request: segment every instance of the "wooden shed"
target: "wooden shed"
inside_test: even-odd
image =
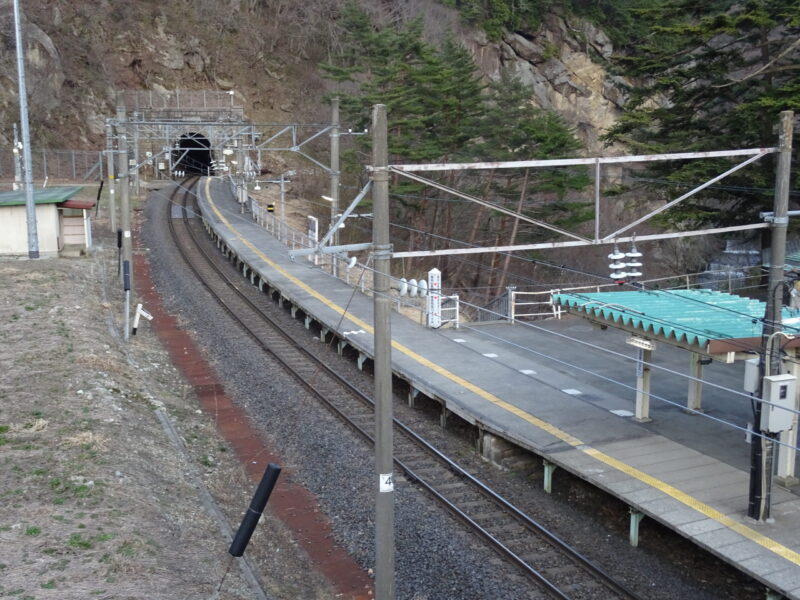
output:
[[[90,209],[94,207],[96,201],[75,199],[75,195],[82,190],[83,186],[61,186],[34,190],[34,199],[37,224],[37,233],[40,256],[55,256],[68,249],[74,249],[81,253],[92,247],[91,216]],[[28,256],[27,216],[25,190],[0,192],[0,255],[11,256]]]

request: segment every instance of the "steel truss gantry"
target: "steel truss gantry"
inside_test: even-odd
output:
[[[635,240],[644,241],[724,233],[738,231],[768,228],[770,223],[762,222],[736,226],[635,236],[622,235],[638,225],[663,212],[768,154],[777,152],[778,148],[761,148],[648,155],[632,155],[613,157],[605,157],[495,162],[389,165],[389,171],[422,184],[430,186],[450,194],[485,206],[513,217],[571,238],[573,240],[516,245],[399,252],[392,253],[394,258],[415,257],[429,257],[447,255],[521,251],[608,244]],[[485,200],[476,197],[417,174],[421,172],[564,167],[581,165],[594,167],[594,201],[595,207],[594,234],[592,238],[570,232]],[[601,201],[600,182],[602,165],[613,164],[717,158],[743,156],[747,158],[729,169],[697,186],[691,190],[610,233],[603,235],[600,231]]]

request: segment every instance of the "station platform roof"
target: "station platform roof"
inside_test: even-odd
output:
[[[639,336],[659,340],[697,352],[709,355],[756,350],[760,347],[766,303],[761,301],[707,289],[689,290],[645,290],[595,293],[557,293],[552,296],[554,305],[566,308],[569,312],[581,315],[599,324],[619,328]],[[781,330],[790,335],[800,335],[800,317],[784,307]],[[800,347],[799,339],[789,341],[784,347]]]
[[[84,186],[56,186],[48,188],[34,190],[34,203],[38,205],[43,204],[58,204],[65,203],[82,190]],[[0,207],[25,205],[26,201],[25,189],[11,191],[0,192]]]

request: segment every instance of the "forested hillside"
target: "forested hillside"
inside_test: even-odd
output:
[[[389,105],[392,161],[500,160],[774,146],[774,128],[780,110],[800,110],[800,0],[716,0],[701,3],[682,0],[401,0],[386,2],[358,0],[196,0],[76,3],[69,0],[31,0],[23,4],[34,146],[103,147],[104,117],[113,113],[116,89],[233,89],[244,97],[249,117],[258,122],[323,122],[329,116],[327,101],[334,93],[342,98],[346,127],[364,128],[373,102]],[[551,240],[551,234],[490,209],[447,196],[418,184],[393,182],[397,244],[433,249],[458,243],[488,245]],[[583,170],[487,172],[479,176],[447,175],[442,181],[486,200],[575,232],[588,228],[594,215],[590,174]],[[672,198],[731,165],[725,160],[670,164],[660,170],[603,173],[604,227],[650,203]],[[765,159],[706,191],[685,207],[668,211],[656,226],[675,227],[746,220],[771,202],[774,167]],[[598,279],[563,269],[536,271],[548,262],[569,263],[579,271],[606,276],[605,253],[564,254],[528,254],[518,260],[496,257],[439,266],[447,269],[451,286],[485,290],[487,299],[511,282],[523,286],[533,278]],[[17,112],[13,32],[9,0],[0,1],[3,43],[0,52],[0,144],[8,146]],[[344,182],[355,187],[368,151],[367,135],[353,140]],[[687,260],[669,267],[678,271],[702,266],[703,256],[678,253]],[[666,265],[653,248],[650,275]]]
[[[533,0],[441,0],[458,10],[462,22],[481,29],[501,46],[520,36],[541,48],[540,55],[524,57],[547,73],[547,65],[564,59],[566,43],[554,45],[552,35],[554,14],[572,25],[583,21],[602,28],[615,43],[615,51],[601,53],[587,43],[587,54],[604,69],[620,93],[618,117],[600,138],[617,153],[657,153],[776,146],[775,128],[780,110],[800,109],[800,84],[796,83],[800,59],[800,3],[793,1],[712,2],[611,0],[596,2]],[[566,112],[538,97],[536,81],[523,81],[524,62],[508,60],[488,77],[473,64],[473,54],[451,35],[431,42],[424,41],[422,19],[380,25],[352,1],[341,11],[342,46],[323,67],[329,79],[351,84],[341,88],[348,117],[364,125],[369,106],[380,101],[389,106],[393,162],[490,161],[591,155],[598,151],[576,134],[576,123],[565,119]],[[435,188],[396,181],[397,219],[408,227],[403,237],[410,248],[452,245],[454,240],[470,245],[497,245],[552,240],[552,234],[478,205],[447,199]],[[586,171],[564,170],[491,171],[477,175],[451,173],[440,180],[480,198],[575,232],[587,227],[594,214]],[[771,157],[739,172],[656,220],[655,225],[679,228],[753,222],[760,211],[771,205],[775,167]],[[646,203],[673,198],[731,167],[730,159],[662,163],[601,181],[603,195],[620,197],[620,206],[642,212]],[[496,259],[477,270],[439,260],[455,287],[487,289],[486,298],[500,293],[508,278],[508,259]],[[601,275],[605,256],[588,257],[566,254],[573,263]],[[544,254],[528,254],[531,265],[552,263]],[[703,255],[694,255],[697,264],[673,265],[678,269],[702,268]],[[549,277],[565,277],[564,271],[553,270]],[[428,234],[434,227],[440,239]]]

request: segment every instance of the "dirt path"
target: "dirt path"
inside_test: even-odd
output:
[[[202,505],[195,484],[202,479],[235,529],[254,487],[178,375],[145,322],[127,346],[121,340],[118,322],[123,299],[116,279],[116,248],[102,235],[103,223],[95,228],[106,247],[88,258],[28,261],[0,260],[0,549],[0,596],[23,599],[248,598],[256,597],[234,564],[218,594],[217,589],[228,564],[227,541]],[[266,514],[250,546],[268,598],[333,598],[322,578],[309,573],[305,557],[277,521]],[[162,409],[176,427],[188,451],[182,455],[168,437],[155,411]]]

